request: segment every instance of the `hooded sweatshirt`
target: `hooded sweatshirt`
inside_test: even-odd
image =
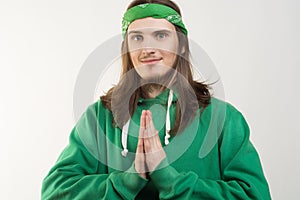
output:
[[[136,110],[129,123],[127,142],[128,155],[122,157],[122,129],[113,124],[113,113],[104,107],[100,100],[89,106],[72,130],[68,146],[62,152],[57,161],[43,181],[42,192],[42,199],[110,199],[114,200],[119,199],[255,199],[266,200],[271,199],[268,184],[265,178],[257,151],[249,140],[249,128],[245,119],[241,113],[230,104],[212,97],[211,102],[205,109],[199,108],[197,114],[183,132],[175,136],[171,136],[169,144],[165,145],[164,141],[166,125],[166,113],[169,90],[166,90],[155,98],[149,99],[140,98]],[[155,127],[159,132],[160,139],[167,156],[157,167],[154,171],[149,173],[149,179],[142,178],[135,170],[134,161],[138,138],[140,117],[143,110],[151,110]],[[177,96],[174,95],[170,111],[171,128],[174,126]]]

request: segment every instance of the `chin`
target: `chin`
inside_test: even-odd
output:
[[[152,79],[159,78],[163,77],[165,73],[161,73],[157,72],[158,73],[148,72],[150,73],[146,73],[141,77],[144,79]]]
[[[152,76],[146,75],[148,76],[143,76],[142,79],[146,81],[150,81],[150,82],[155,80],[157,76]]]
[[[168,84],[172,79],[172,74],[168,73],[148,73],[147,75],[143,76],[141,76],[142,80],[143,83],[144,81],[144,84],[150,83],[154,83],[164,85],[168,85]]]

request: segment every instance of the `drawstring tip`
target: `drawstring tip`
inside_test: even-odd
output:
[[[164,143],[165,141],[165,145],[168,145],[169,143],[170,134],[169,133],[169,129],[166,133],[164,140],[165,139]]]
[[[121,153],[122,156],[125,157],[127,156],[128,150],[129,149],[124,149]]]
[[[168,145],[169,144],[169,140],[167,139],[165,139],[165,145]]]

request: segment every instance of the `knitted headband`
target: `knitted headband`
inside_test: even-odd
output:
[[[161,4],[145,3],[147,4],[143,4],[135,6],[127,10],[123,17],[122,26],[122,32],[123,38],[124,38],[127,31],[129,25],[135,20],[144,18],[149,17],[151,17],[159,19],[165,19],[171,23],[177,26],[182,30],[186,36],[188,32],[183,23],[180,15],[173,9],[167,6]]]

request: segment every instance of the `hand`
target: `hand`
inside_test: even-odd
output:
[[[157,131],[154,126],[152,118],[152,114],[148,109],[147,111],[143,111],[142,115],[142,119],[146,118],[145,119],[145,128],[143,132],[144,133],[143,138],[144,149],[146,162],[147,168],[150,172],[154,171],[161,161],[166,157],[166,153],[164,151]]]
[[[145,172],[150,172],[154,171],[159,164],[166,156],[159,138],[158,132],[155,128],[153,123],[152,116],[151,112],[149,110],[147,111],[143,110],[140,121],[140,129],[138,143],[136,153],[135,164],[135,168],[141,177],[146,178],[147,178],[147,173]]]
[[[144,134],[146,124],[145,121],[145,111],[143,111],[141,116],[140,123],[140,127],[138,143],[136,152],[135,163],[135,169],[139,174],[141,177],[146,178],[147,178],[146,171],[147,173],[147,169],[145,159],[144,142],[143,136]]]

